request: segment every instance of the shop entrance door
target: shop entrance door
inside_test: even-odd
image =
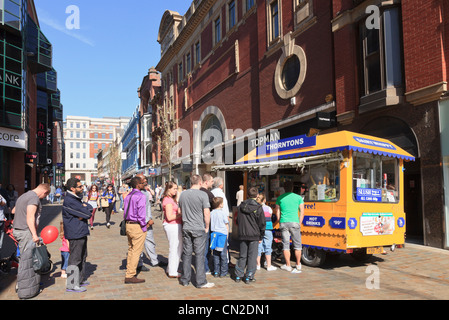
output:
[[[421,174],[415,170],[416,166],[419,170],[420,164],[420,160],[416,158],[416,163],[405,163],[404,182],[404,208],[406,215],[406,240],[410,242],[421,244],[424,242],[423,235],[423,223],[422,200],[421,178]]]

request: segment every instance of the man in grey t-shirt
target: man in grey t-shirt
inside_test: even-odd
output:
[[[215,284],[207,282],[206,277],[204,263],[204,255],[206,247],[206,241],[210,223],[210,204],[209,199],[206,193],[200,190],[202,180],[200,175],[193,175],[191,178],[191,189],[182,192],[179,201],[179,209],[182,213],[183,229],[183,255],[182,253],[183,270],[181,278],[181,284],[186,286],[190,283],[191,275],[191,263],[193,251],[195,253],[196,279],[196,288],[211,288]]]
[[[13,227],[14,227],[13,234],[18,242],[21,257],[21,261],[18,268],[17,277],[18,292],[19,298],[30,298],[35,295],[39,294],[40,275],[29,270],[29,263],[25,263],[22,259],[26,261],[31,258],[31,250],[40,240],[37,233],[41,209],[42,208],[40,200],[46,198],[50,192],[50,184],[41,184],[36,188],[26,193],[19,197],[12,212],[15,216]]]

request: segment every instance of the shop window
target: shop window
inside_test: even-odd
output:
[[[281,169],[278,174],[269,177],[269,182],[267,186],[265,177],[259,177],[257,172],[249,173],[249,185],[257,187],[260,192],[264,193],[267,197],[268,201],[274,201],[285,192],[284,185],[286,181],[292,181],[294,186],[293,192],[302,196],[305,202],[335,202],[339,200],[340,194],[340,161],[330,161],[332,162],[304,166],[302,169]]]
[[[399,201],[399,180],[397,159],[383,156],[358,152],[354,152],[353,157],[353,200],[361,202],[393,202],[395,203]]]

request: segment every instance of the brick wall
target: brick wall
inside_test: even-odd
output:
[[[402,2],[403,30],[404,54],[404,59],[406,83],[406,87],[408,92],[429,86],[443,81],[447,81],[447,69],[445,59],[445,49],[443,45],[444,36],[443,31],[446,27],[446,39],[447,41],[448,17],[447,3],[443,12],[443,6],[444,0],[410,0]],[[446,19],[445,24],[443,24],[443,13]]]

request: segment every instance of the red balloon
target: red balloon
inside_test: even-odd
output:
[[[41,237],[45,245],[52,243],[58,238],[59,232],[57,228],[53,226],[46,226],[41,232]]]

